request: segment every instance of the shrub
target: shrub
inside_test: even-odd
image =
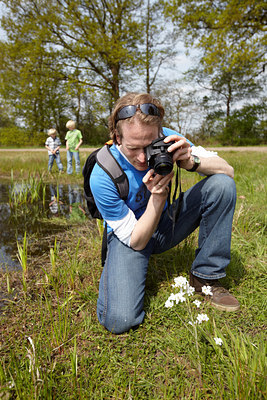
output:
[[[246,105],[242,109],[234,111],[233,115],[228,118],[225,128],[223,130],[221,137],[222,144],[241,145],[254,145],[266,143],[266,136],[267,132],[266,125],[266,120],[263,115],[266,115],[266,105]]]
[[[45,141],[47,136],[43,133],[35,132],[31,132],[28,130],[15,126],[6,127],[0,128],[0,145],[6,147],[15,147],[40,146],[44,146]]]

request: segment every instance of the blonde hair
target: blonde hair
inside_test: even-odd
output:
[[[76,125],[75,121],[71,120],[69,120],[66,124],[66,128],[71,130],[75,129]]]
[[[147,93],[140,93],[130,92],[118,99],[114,106],[108,122],[110,136],[114,143],[117,142],[116,138],[116,134],[122,137],[122,131],[121,127],[123,120],[116,121],[116,117],[119,110],[126,106],[131,105],[137,105],[147,103],[151,103],[157,106],[159,110],[160,116],[147,115],[143,113],[138,109],[133,117],[127,118],[127,123],[132,123],[137,120],[146,125],[157,125],[160,131],[162,127],[162,122],[164,115],[164,109],[159,100],[155,98],[151,95]]]
[[[48,137],[49,136],[56,134],[57,134],[57,130],[55,128],[51,128],[50,130],[49,128],[47,135],[48,133]]]

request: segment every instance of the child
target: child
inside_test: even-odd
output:
[[[57,164],[60,173],[63,172],[63,166],[61,162],[59,151],[59,149],[61,145],[60,139],[57,137],[57,133],[56,129],[53,128],[48,130],[48,137],[45,143],[45,147],[48,151],[49,158],[48,163],[48,171],[50,172],[52,168],[54,161],[55,159]]]
[[[80,131],[81,130],[75,129],[75,123],[73,120],[69,120],[66,125],[66,128],[69,129],[67,133],[65,138],[66,142],[67,158],[67,174],[72,174],[73,170],[72,165],[72,159],[74,155],[76,172],[78,174],[80,171],[80,165],[79,148],[81,145],[83,141],[82,140],[82,135]]]

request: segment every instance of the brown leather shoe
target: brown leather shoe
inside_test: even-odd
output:
[[[202,291],[202,287],[206,285],[211,287],[211,290],[213,294],[212,296],[208,296],[210,299],[212,305],[216,308],[223,311],[235,311],[239,310],[240,306],[239,302],[234,296],[229,293],[229,291],[224,288],[220,285],[218,280],[212,280],[202,279],[195,276],[190,272],[190,285],[195,288],[195,293],[198,294],[205,295]]]

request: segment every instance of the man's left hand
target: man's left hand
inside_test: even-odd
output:
[[[191,147],[189,143],[187,142],[185,138],[180,137],[176,135],[170,135],[165,138],[163,142],[167,143],[171,141],[175,141],[175,143],[171,145],[168,149],[168,152],[171,152],[173,157],[173,162],[181,161],[180,162],[180,164],[181,168],[188,169],[192,168],[193,164],[193,161],[191,155]]]

